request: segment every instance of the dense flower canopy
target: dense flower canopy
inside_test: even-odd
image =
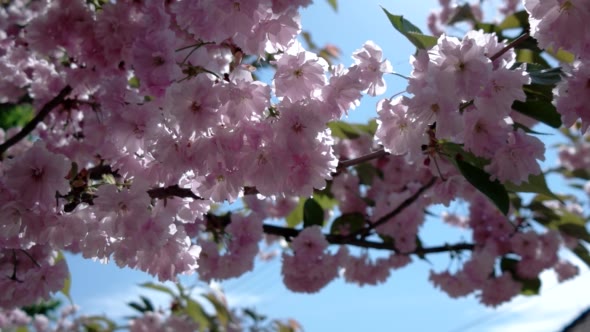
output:
[[[386,12],[393,25],[417,46],[405,95],[383,99],[377,104],[377,120],[366,125],[349,125],[339,120],[359,104],[363,95],[380,96],[388,90],[383,76],[395,72],[380,47],[370,40],[358,48],[349,67],[332,64],[334,59],[301,43],[298,9],[311,1],[240,0],[85,2],[81,0],[17,1],[0,7],[0,102],[9,105],[31,104],[36,116],[22,129],[3,132],[0,190],[0,268],[7,278],[0,280],[0,307],[11,308],[27,304],[61,290],[68,276],[67,265],[58,252],[67,251],[145,271],[164,281],[195,272],[204,281],[237,277],[252,269],[262,240],[272,244],[282,237],[291,244],[281,255],[284,283],[295,292],[316,292],[341,274],[346,281],[361,285],[383,283],[392,271],[410,263],[413,255],[471,252],[455,270],[431,271],[430,280],[453,298],[475,293],[484,305],[496,306],[533,287],[543,270],[554,269],[562,281],[574,276],[578,268],[556,254],[565,246],[587,261],[585,217],[574,197],[560,197],[548,190],[539,161],[545,159],[546,145],[532,128],[538,121],[559,127],[579,141],[560,153],[563,174],[587,180],[589,144],[582,138],[588,126],[589,33],[570,34],[571,26],[590,19],[590,7],[583,1],[523,1],[531,21],[517,38],[506,38],[501,28],[483,28],[481,12],[472,7],[470,22],[480,28],[460,38],[444,34],[439,23],[448,23],[456,8],[441,0],[444,10],[430,19],[435,37],[424,35],[401,17]],[[437,247],[423,246],[419,232],[432,205],[464,201],[469,207],[465,215],[446,213],[444,222],[472,230],[472,241]],[[561,69],[552,68],[539,54],[539,63],[524,60],[523,50],[572,57]],[[350,249],[356,247],[386,250],[387,254],[378,258]],[[241,210],[228,213],[218,206],[242,201]],[[518,9],[515,1],[506,1],[502,11],[510,16]],[[524,204],[518,192],[537,193],[532,202]],[[258,72],[272,73],[269,82],[259,79]],[[579,123],[582,135],[568,128]]]

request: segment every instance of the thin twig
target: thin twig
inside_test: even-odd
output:
[[[470,243],[459,243],[452,245],[446,245],[430,247],[420,247],[410,252],[403,253],[396,249],[393,243],[371,241],[362,239],[350,239],[346,236],[325,234],[325,237],[328,242],[332,244],[345,244],[365,248],[388,250],[405,255],[423,255],[437,253],[462,251],[467,250],[474,250],[475,245]],[[264,233],[284,237],[288,242],[297,237],[301,230],[286,227],[264,224],[263,229]]]
[[[518,45],[523,42],[529,37],[529,33],[527,32],[512,41],[507,45],[499,51],[490,57],[490,59],[492,62],[498,59],[499,58],[509,50],[516,47]]]
[[[375,151],[357,158],[341,161],[339,163],[337,167],[337,169],[341,169],[359,164],[388,155],[389,153],[384,150],[385,149],[381,149],[376,151]]]
[[[17,143],[31,133],[36,127],[39,123],[43,121],[46,116],[56,107],[64,102],[65,98],[73,89],[68,85],[62,89],[57,96],[44,105],[36,116],[21,129],[21,131],[0,145],[0,156],[6,152],[9,148]]]
[[[368,227],[362,229],[347,236],[348,238],[353,239],[358,235],[362,235],[364,236],[368,235],[370,231],[389,221],[389,220],[397,215],[412,204],[428,189],[436,182],[437,178],[433,177],[428,183],[423,186],[415,193],[411,196],[405,200],[393,210],[387,214],[380,218],[374,223],[370,223]]]

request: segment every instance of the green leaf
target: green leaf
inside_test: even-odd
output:
[[[291,227],[289,228],[294,228],[300,224],[303,220],[303,209],[305,201],[305,199],[300,198],[298,204],[289,215],[285,218],[287,226]]]
[[[318,49],[317,43],[316,45],[315,42],[314,42],[310,33],[306,31],[303,31],[301,34],[309,49],[313,50]]]
[[[518,28],[524,28],[528,26],[528,16],[527,11],[523,10],[506,17],[499,25],[498,28],[501,30],[511,29]]]
[[[471,164],[479,168],[482,168],[490,162],[480,157],[476,156],[472,153],[464,150],[463,145],[451,142],[443,142],[440,146],[445,155],[450,157],[452,161],[459,156],[462,160]]]
[[[303,218],[304,228],[309,227],[315,225],[323,226],[324,218],[324,211],[320,205],[312,198],[308,198],[304,204],[303,214]]]
[[[589,268],[590,266],[590,253],[588,250],[581,241],[578,241],[578,245],[573,249],[573,251]]]
[[[326,210],[330,210],[336,206],[339,202],[339,201],[334,198],[334,197],[327,194],[322,191],[315,191],[313,195],[314,200],[320,205],[322,209]]]
[[[83,320],[83,326],[92,331],[113,331],[116,329],[117,325],[115,322],[103,316],[86,316]]]
[[[71,296],[71,274],[68,270],[68,277],[64,280],[64,284],[61,290],[60,291],[68,300],[73,306],[74,302]],[[55,263],[56,263],[62,260],[65,260],[65,256],[64,256],[62,251],[58,251],[57,258],[56,256]]]
[[[555,85],[562,80],[562,71],[560,67],[545,69],[537,69],[540,67],[528,64],[526,69],[530,77],[533,84],[554,86]]]
[[[205,331],[212,324],[212,320],[207,314],[199,303],[192,299],[187,297],[186,302],[185,312],[187,316],[189,316],[192,320],[198,324],[201,331]]]
[[[407,38],[411,43],[419,49],[423,49],[426,50],[437,44],[437,38],[433,36],[424,35],[419,28],[407,20],[403,18],[403,16],[394,15],[389,12],[384,8],[382,8],[385,13],[392,24],[394,28]]]
[[[68,300],[73,306],[74,302],[71,296],[71,282],[72,282],[70,273],[68,273],[68,277],[64,280],[64,285],[61,290],[61,292]]]
[[[506,272],[514,273],[516,271],[516,267],[519,260],[511,258],[506,257],[502,257],[501,261],[500,262],[500,267],[501,271]]]
[[[128,80],[128,83],[129,87],[134,88],[139,88],[140,86],[140,82],[138,77],[134,76]]]
[[[45,301],[46,300],[41,300],[31,305],[21,307],[20,309],[24,311],[28,316],[32,317],[38,314],[44,315],[50,317],[54,315],[57,311],[59,307],[61,307],[62,302],[54,297],[49,300]]]
[[[130,307],[143,314],[143,313],[147,311],[145,307],[140,304],[136,302],[129,302],[126,304]]]
[[[359,178],[360,182],[360,184],[367,185],[371,185],[375,176],[379,176],[379,170],[375,167],[372,165],[368,163],[363,163],[354,167]]]
[[[206,298],[214,307],[216,312],[216,315],[219,321],[223,327],[227,327],[231,321],[231,317],[229,312],[225,304],[220,301],[213,293],[210,293],[206,294],[201,295]]]
[[[518,279],[519,282],[521,282],[522,286],[520,294],[527,296],[538,295],[541,287],[541,281],[538,277],[534,279]]]
[[[527,296],[539,294],[539,291],[541,286],[541,282],[539,278],[531,279],[525,279],[518,276],[517,272],[517,266],[520,261],[512,258],[504,257],[501,260],[500,265],[501,271],[510,273],[513,279],[521,283],[522,285],[521,291],[520,293]]]
[[[524,85],[523,88],[527,98],[527,101],[540,101],[545,102],[552,103],[553,99],[553,91],[554,85],[549,85],[532,84],[528,85]]]
[[[526,133],[534,135],[552,135],[554,134],[548,133],[544,133],[536,131],[533,130],[529,128],[518,122],[514,122],[512,126],[515,131],[519,129],[519,128],[526,132]]]
[[[549,54],[554,58],[559,61],[565,63],[572,63],[575,59],[575,55],[569,52],[562,49],[560,49],[556,52],[551,48],[549,48],[545,51]]]
[[[445,25],[452,25],[456,23],[466,21],[473,22],[477,22],[477,20],[473,14],[470,4],[465,3],[465,4],[455,9],[455,12],[453,16],[449,18]]]
[[[479,22],[474,25],[474,30],[483,30],[484,33],[491,33],[495,32],[497,33],[501,31],[495,24],[483,23]]]
[[[335,12],[336,10],[337,12],[338,8],[337,0],[327,0],[328,4],[329,4]]]
[[[145,307],[147,311],[155,311],[154,307],[151,302],[147,297],[140,295],[140,298],[144,304],[144,308]]]
[[[505,216],[508,212],[510,203],[508,194],[504,186],[498,180],[490,181],[490,175],[482,169],[474,166],[460,159],[455,159],[455,162],[459,170],[468,182],[485,195],[493,202]]]
[[[586,241],[586,242],[590,242],[590,235],[585,225],[581,225],[574,223],[563,223],[559,224],[558,229],[562,232],[570,236]]]
[[[102,174],[102,178],[105,183],[110,184],[116,185],[116,180],[113,174]]]
[[[512,108],[520,113],[521,113],[546,124],[554,128],[559,128],[562,124],[561,120],[561,116],[556,110],[555,106],[549,102],[538,100],[527,100],[526,102],[516,101],[512,104]]]
[[[343,139],[355,139],[361,136],[361,132],[351,124],[343,121],[332,121],[328,123],[328,126],[331,130],[332,136]]]
[[[360,124],[350,123],[342,121],[330,121],[327,126],[330,128],[332,136],[343,139],[354,139],[358,138],[362,135],[367,135],[373,136],[376,131],[377,127],[377,123],[375,119],[373,119],[366,124]]]
[[[544,174],[540,174],[538,175],[530,175],[527,182],[516,185],[509,182],[505,183],[505,187],[508,191],[517,192],[536,193],[544,195],[560,201],[561,201],[560,197],[556,195],[548,188]]]
[[[330,234],[339,235],[347,235],[358,231],[363,228],[365,223],[365,219],[363,213],[356,212],[352,213],[343,214],[334,220],[331,226]]]
[[[361,133],[367,134],[370,136],[374,136],[378,126],[376,119],[372,119],[367,122],[368,123],[353,124],[357,130]]]
[[[26,103],[20,104],[13,104],[8,103],[4,104],[0,104],[0,127],[5,130],[15,127],[22,127],[31,120],[32,120],[35,114],[34,109],[31,104]]]
[[[549,65],[546,60],[542,57],[541,57],[540,53],[530,49],[517,49],[516,52],[516,61],[523,63],[535,64],[543,66],[546,68],[550,66]]]
[[[139,285],[141,287],[154,290],[161,292],[166,293],[172,296],[172,297],[176,297],[176,295],[174,291],[168,287],[161,284],[158,284],[150,282],[147,282]]]

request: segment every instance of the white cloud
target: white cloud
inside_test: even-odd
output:
[[[489,316],[482,318],[482,324],[473,323],[470,331],[503,332],[526,332],[549,331],[558,331],[568,324],[587,308],[590,306],[590,272],[584,264],[575,258],[567,257],[580,267],[580,275],[574,279],[559,284],[553,271],[544,272],[541,276],[542,287],[540,296],[526,297],[522,296],[494,311],[490,311]]]

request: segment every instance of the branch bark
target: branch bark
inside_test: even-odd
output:
[[[509,50],[516,47],[518,45],[523,42],[529,37],[529,33],[527,32],[512,41],[507,45],[499,51],[490,57],[490,59],[492,62],[498,59],[499,58]]]
[[[341,161],[339,163],[336,170],[340,170],[347,167],[352,166],[359,164],[388,155],[389,153],[384,150],[385,149],[382,149],[375,151],[357,158]]]
[[[66,97],[73,89],[68,85],[60,91],[58,95],[44,105],[34,118],[21,129],[21,131],[0,145],[0,156],[2,156],[9,148],[17,143],[31,133],[36,127],[54,108],[63,103]]]
[[[172,186],[165,187],[153,188],[147,191],[150,197],[154,199],[164,199],[173,197],[186,198],[192,198],[196,200],[202,200],[202,198],[193,193],[190,189],[186,188],[182,188],[177,185],[170,185]]]
[[[474,244],[462,242],[451,245],[447,244],[439,246],[427,247],[420,247],[411,252],[401,252],[395,248],[392,243],[378,242],[362,239],[351,239],[345,236],[325,234],[325,237],[328,242],[332,244],[345,244],[365,248],[387,250],[389,250],[399,254],[408,255],[418,255],[420,256],[428,254],[449,252],[453,252],[470,250],[474,250],[475,246]],[[263,229],[265,234],[275,235],[284,237],[288,241],[290,241],[298,235],[300,231],[296,229],[266,224],[264,224]]]
[[[400,213],[406,208],[416,201],[420,196],[436,182],[437,178],[433,177],[428,183],[423,186],[415,193],[411,196],[405,200],[393,210],[379,219],[373,223],[369,223],[369,226],[351,234],[346,236],[351,240],[357,237],[358,235],[367,236],[371,230],[373,230],[382,225]]]

